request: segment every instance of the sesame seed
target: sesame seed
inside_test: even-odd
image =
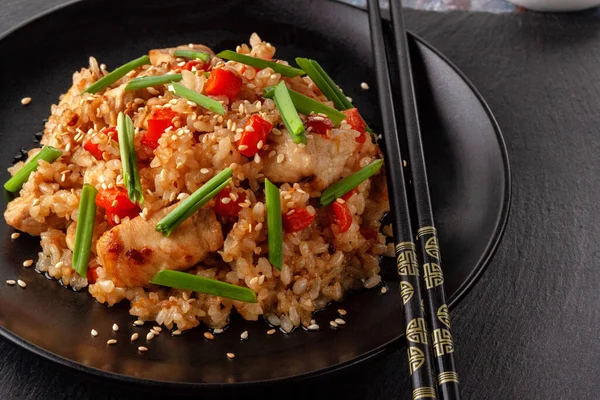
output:
[[[246,130],[244,131],[250,132],[254,132],[255,130],[251,125],[247,125],[244,129]]]
[[[232,359],[236,358],[235,357],[235,354],[233,353],[228,353],[226,354],[227,358]]]
[[[258,280],[258,277],[253,277],[249,282],[250,285],[254,285],[257,284]]]
[[[24,260],[23,265],[25,267],[29,267],[33,264],[33,260],[30,259],[25,261]]]
[[[139,334],[137,333],[133,333],[131,336],[130,341],[132,342],[138,339],[139,338]]]
[[[255,227],[255,231],[257,231],[257,232],[261,230],[263,226],[263,223],[258,223]]]
[[[188,100],[189,101],[186,101],[187,104],[192,107],[196,107],[197,105],[196,103]]]
[[[199,171],[203,174],[206,174],[210,172],[209,169],[205,168],[203,168]]]
[[[263,140],[260,140],[257,144],[257,148],[260,149],[262,149],[264,145],[264,144]]]
[[[112,345],[117,343],[117,340],[115,339],[110,339],[107,341],[107,345]]]
[[[65,150],[65,152],[69,152],[71,148],[71,144],[70,142],[66,145]]]
[[[60,262],[56,263],[55,268],[58,269],[62,268],[64,266],[64,262],[62,261],[58,261]]]
[[[343,309],[338,309],[337,311],[341,316],[345,316],[347,313],[347,311]]]
[[[312,118],[314,119],[312,120],[317,121],[324,121],[324,118],[320,116],[316,116]]]
[[[224,204],[227,204],[231,202],[231,198],[227,197],[225,197],[220,201]]]
[[[267,331],[267,335],[272,335],[276,333],[276,330],[275,329],[271,329]]]
[[[12,285],[11,286],[16,284],[17,282],[15,280],[9,279],[10,280],[6,280],[6,282],[8,285]]]
[[[120,218],[119,216],[115,214],[113,219],[114,219],[115,224],[119,224],[120,222]]]
[[[213,333],[216,334],[220,334],[224,332],[224,329],[220,328],[215,328],[214,330],[213,328]]]
[[[115,322],[112,326],[112,330],[116,332],[119,331],[119,327]]]
[[[294,209],[289,210],[286,214],[287,215],[289,216],[295,213],[296,210]]]
[[[21,288],[25,288],[27,286],[26,283],[27,282],[23,282],[25,281],[19,279],[18,281],[17,279],[17,283]]]
[[[269,153],[268,157],[271,158],[272,158],[276,155],[276,151],[274,150],[273,150]]]
[[[111,204],[112,207],[114,207],[118,206],[119,203],[118,200],[114,200]]]
[[[173,336],[177,336],[181,335],[182,331],[178,329],[176,331],[175,329],[172,333]]]
[[[265,280],[265,276],[263,275],[262,274],[258,280],[258,284],[261,285],[263,284]]]
[[[159,332],[162,332],[162,328],[159,326],[155,326],[151,329],[153,329]]]
[[[239,151],[243,151],[249,148],[248,147],[247,145],[240,145],[238,148]]]
[[[209,340],[213,340],[214,339],[214,335],[213,334],[209,332],[205,332],[204,335],[205,338]]]
[[[148,351],[148,348],[144,346],[139,346],[138,349],[139,352],[144,352]]]
[[[146,336],[146,340],[152,340],[155,336],[155,335],[153,331],[149,331],[151,332],[148,332]]]
[[[92,334],[90,335],[94,337],[98,336],[98,332],[94,329],[92,329],[90,333]]]
[[[407,165],[407,161],[405,160],[403,160],[403,166],[406,167]]]
[[[15,239],[19,238],[20,234],[21,233],[16,232],[12,234],[11,235],[11,239],[15,240]]]
[[[386,292],[388,291],[387,287],[383,286],[380,291],[381,293],[382,294],[388,293]]]
[[[311,215],[315,215],[316,213],[316,211],[314,207],[310,205],[306,207],[306,211]]]
[[[25,97],[21,99],[21,104],[26,105],[28,105],[30,102],[31,104],[32,98],[30,97]]]
[[[345,202],[345,200],[341,198],[337,198],[336,201],[337,202],[341,204],[344,204]]]
[[[337,318],[333,321],[335,322],[339,325],[344,325],[346,324],[345,320],[344,320],[340,318]]]
[[[318,328],[320,328],[318,324],[312,323],[314,324],[310,324],[307,328],[308,330],[315,331],[320,329]]]
[[[338,326],[338,324],[334,321],[330,321],[330,326],[333,328],[337,328]]]
[[[143,320],[139,320],[139,319],[135,321],[132,323],[136,326],[140,326],[144,325],[144,321]]]
[[[244,331],[240,336],[241,339],[243,340],[247,340],[248,338],[248,331]]]
[[[360,85],[361,89],[366,90],[370,89],[369,88],[369,86],[366,82],[362,82]]]
[[[254,162],[257,164],[259,164],[261,162],[261,158],[259,154],[257,153],[256,153],[254,158]]]
[[[281,154],[280,153],[277,157],[277,163],[282,163],[284,161],[285,157],[285,155]]]
[[[346,95],[346,99],[350,102],[354,101],[353,100],[351,97],[347,96]]]
[[[286,206],[290,208],[294,206],[294,203],[292,202],[288,202],[287,201]]]

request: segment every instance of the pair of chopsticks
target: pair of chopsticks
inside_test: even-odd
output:
[[[450,326],[450,317],[443,286],[444,279],[441,264],[440,250],[433,215],[418,117],[407,38],[403,20],[401,0],[390,0],[390,7],[401,92],[401,120],[405,122],[402,130],[397,129],[390,77],[378,0],[368,0],[369,19],[379,98],[383,123],[390,204],[394,214],[394,236],[401,295],[405,314],[408,365],[411,378],[413,400],[439,398],[446,400],[460,399],[459,384],[454,361],[454,346]],[[399,134],[405,134],[412,175],[412,192],[415,201],[417,232],[418,256],[412,228],[407,189],[399,139]]]

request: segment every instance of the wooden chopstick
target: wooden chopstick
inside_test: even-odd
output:
[[[409,209],[408,196],[404,176],[402,157],[393,105],[392,93],[378,0],[368,0],[369,18],[378,92],[382,117],[386,156],[385,162],[388,179],[388,187],[390,206],[393,211],[394,222],[393,226],[401,295],[406,323],[406,334],[407,354],[413,399],[436,398],[436,394],[431,349],[429,345],[429,336],[426,326],[420,277]]]
[[[431,333],[435,368],[437,373],[439,397],[444,400],[460,400],[459,384],[454,357],[455,348],[451,331],[450,316],[443,284],[444,280],[439,243],[435,226],[420,128],[407,36],[404,24],[403,12],[401,0],[390,0],[390,9],[397,60],[406,138],[413,184],[413,190],[418,228],[417,234],[426,291],[425,295],[428,324]]]
[[[404,25],[400,0],[391,0],[390,4],[401,88],[403,130],[399,132],[396,123],[387,58],[378,1],[368,0],[369,16],[373,51],[387,157],[386,162],[388,174],[391,208],[395,210],[394,229],[398,267],[401,283],[401,295],[407,322],[406,333],[409,369],[414,398],[435,398],[438,391],[442,399],[460,399],[458,383],[454,359],[454,348],[450,326],[450,319],[443,286],[443,276],[438,238],[434,223],[422,144],[407,40]],[[413,242],[406,184],[404,179],[401,150],[399,143],[399,133],[406,134],[412,177],[416,214],[418,244],[423,268],[423,275],[426,291],[422,291],[415,246]],[[421,307],[420,300],[423,296],[427,300],[426,313]],[[429,331],[433,342],[433,356],[429,345]],[[407,258],[411,259],[412,269],[408,269]],[[437,383],[434,379],[434,365],[437,372]]]

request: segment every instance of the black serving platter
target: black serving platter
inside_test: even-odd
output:
[[[173,338],[166,332],[146,344],[143,339],[131,345],[128,337],[135,331],[143,338],[149,327],[135,328],[124,304],[109,308],[96,302],[85,292],[75,293],[21,265],[24,259],[36,259],[40,240],[23,235],[15,242],[9,237],[14,230],[2,222],[0,234],[0,333],[10,340],[42,356],[93,375],[129,382],[185,388],[270,382],[313,376],[346,367],[378,354],[402,339],[402,315],[393,260],[382,264],[389,292],[383,296],[378,289],[350,295],[341,305],[333,304],[315,317],[323,328],[318,332],[297,331],[290,335],[265,335],[269,327],[264,321],[247,322],[234,317],[228,329],[211,342],[203,339],[203,327]],[[86,65],[90,54],[113,68],[152,49],[191,42],[207,44],[217,50],[234,48],[255,31],[278,48],[277,58],[308,57],[318,59],[352,98],[373,129],[379,128],[376,90],[360,90],[361,81],[374,86],[366,12],[333,1],[277,0],[245,1],[133,1],[93,0],[71,4],[41,15],[0,38],[0,126],[2,170],[0,180],[8,179],[7,168],[20,149],[35,146],[35,133],[40,131],[51,106],[70,85],[72,72]],[[447,292],[452,306],[462,299],[483,271],[500,240],[508,214],[510,198],[510,178],[508,160],[501,133],[487,105],[467,79],[437,51],[417,37],[411,35],[410,40],[435,215],[443,251]],[[330,330],[328,324],[341,306],[348,311],[344,329]],[[28,283],[26,289],[4,285],[4,280],[21,278]],[[19,100],[30,95],[34,101],[24,108]],[[240,341],[240,333],[249,330],[249,341]],[[107,339],[118,338],[117,345],[106,347]],[[150,350],[139,354],[137,346],[143,344]],[[116,334],[110,328],[116,322],[122,328]],[[89,334],[92,327],[100,333],[95,339]],[[227,351],[237,354],[233,361],[226,358]]]

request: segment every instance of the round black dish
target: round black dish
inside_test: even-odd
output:
[[[29,284],[25,290],[0,284],[0,333],[20,345],[50,359],[96,375],[130,381],[179,386],[192,386],[252,383],[304,377],[335,370],[376,355],[401,337],[401,311],[393,262],[383,263],[389,292],[382,296],[378,289],[350,296],[341,306],[333,305],[315,317],[322,326],[321,332],[296,331],[293,335],[266,335],[267,325],[263,322],[244,322],[235,317],[230,327],[214,341],[203,340],[201,327],[174,339],[166,333],[147,343],[148,353],[137,353],[139,343],[129,344],[129,335],[138,331],[143,338],[149,327],[133,327],[124,304],[111,309],[95,302],[87,293],[74,293],[20,265],[24,259],[36,258],[38,239],[24,236],[13,242],[10,238],[13,229],[0,223],[0,280],[21,278]],[[235,47],[255,31],[278,47],[277,57],[290,60],[299,55],[318,59],[352,98],[372,127],[377,128],[378,109],[375,90],[362,91],[359,84],[364,81],[373,85],[367,19],[365,12],[336,2],[276,1],[153,1],[125,2],[104,0],[76,3],[43,15],[0,39],[0,52],[4,60],[0,66],[0,134],[4,141],[0,154],[7,167],[20,148],[34,146],[34,133],[41,130],[51,104],[70,86],[71,73],[86,64],[90,54],[113,68],[154,48],[191,42],[207,44],[217,50]],[[434,207],[446,269],[446,288],[454,305],[478,278],[499,242],[508,213],[510,196],[510,180],[507,156],[501,134],[486,104],[459,71],[426,43],[413,36],[411,43],[415,61],[416,82]],[[346,328],[334,331],[326,326],[340,306],[348,311]],[[33,102],[25,108],[19,102],[23,96],[32,96]],[[249,341],[239,341],[239,333],[249,330]],[[118,345],[106,347],[109,337],[119,339]],[[114,322],[122,327],[117,334],[110,330]],[[101,333],[95,339],[89,335],[92,327]],[[225,352],[236,353],[235,361],[226,359]],[[9,177],[3,166],[0,180]]]

